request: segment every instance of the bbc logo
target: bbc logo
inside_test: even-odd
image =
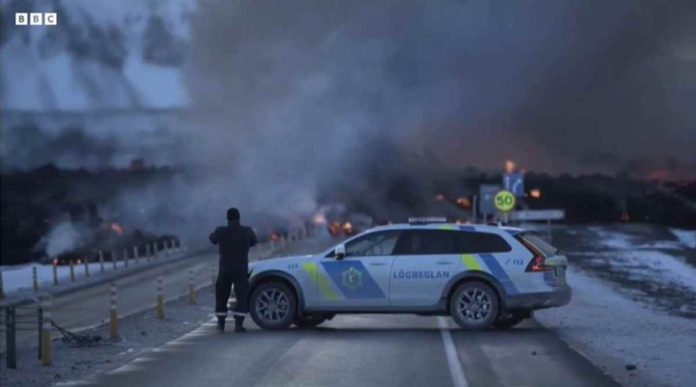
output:
[[[53,26],[57,25],[57,13],[15,13],[15,25],[42,25]]]

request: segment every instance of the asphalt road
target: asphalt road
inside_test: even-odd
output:
[[[216,332],[212,320],[188,334],[138,358],[132,362],[108,373],[84,381],[87,385],[108,386],[348,386],[578,386],[613,386],[617,384],[577,353],[570,349],[552,333],[530,320],[518,328],[506,331],[465,332],[457,329],[449,318],[402,315],[350,315],[337,317],[314,330],[263,331],[248,321],[249,332],[242,334]]]

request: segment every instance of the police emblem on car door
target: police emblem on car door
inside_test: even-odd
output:
[[[362,276],[361,272],[357,270],[353,267],[352,267],[342,273],[342,281],[344,286],[349,289],[354,290],[362,286]]]
[[[394,258],[391,254],[400,232],[389,230],[370,233],[358,237],[346,243],[346,256],[340,260],[332,256],[323,258],[321,265],[338,297],[334,299],[324,297],[320,293],[319,306],[352,309],[363,307],[384,307],[389,305],[389,286],[391,267]]]

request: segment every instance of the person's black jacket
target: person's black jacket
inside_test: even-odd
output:
[[[217,228],[209,237],[211,243],[219,246],[219,266],[221,273],[244,275],[248,274],[248,249],[257,243],[257,239],[253,230],[249,227],[240,225],[238,221],[230,221],[227,226]]]

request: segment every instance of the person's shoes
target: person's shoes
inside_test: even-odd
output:
[[[243,323],[244,319],[239,317],[235,317],[235,332],[242,333],[240,332],[244,332],[247,330],[243,327]]]
[[[218,318],[217,326],[217,330],[220,332],[224,332],[225,324],[225,318]]]

